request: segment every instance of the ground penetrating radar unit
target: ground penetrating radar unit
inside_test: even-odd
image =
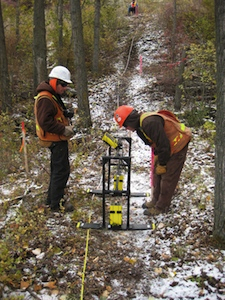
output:
[[[102,190],[89,190],[88,192],[102,197],[102,222],[98,223],[87,223],[79,222],[78,227],[86,229],[92,228],[93,229],[102,229],[125,230],[141,230],[152,229],[152,224],[130,224],[130,197],[146,197],[150,195],[147,193],[131,193],[130,189],[131,177],[131,137],[119,137],[115,138],[106,132],[102,139],[109,147],[107,156],[102,156]],[[109,222],[106,222],[106,198],[109,199],[108,202],[112,202],[109,207]],[[127,215],[123,224],[123,207]],[[121,203],[125,201],[126,205],[122,206]]]

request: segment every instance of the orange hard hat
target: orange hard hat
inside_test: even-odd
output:
[[[121,105],[123,106],[118,107],[116,111],[114,113],[114,118],[116,122],[117,122],[120,127],[122,127],[125,121],[130,114],[134,109],[133,107],[125,105]]]

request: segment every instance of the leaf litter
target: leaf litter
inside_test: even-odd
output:
[[[1,286],[1,295],[3,299],[22,296],[26,299],[81,299],[83,268],[85,261],[85,253],[87,253],[87,261],[84,284],[84,299],[91,300],[107,299],[112,300],[134,299],[138,300],[159,299],[225,299],[225,251],[215,248],[212,242],[214,185],[214,149],[206,139],[201,138],[200,131],[193,129],[193,138],[190,143],[186,162],[168,214],[154,217],[143,216],[142,204],[150,197],[130,197],[130,222],[136,224],[154,224],[153,229],[136,231],[90,230],[88,245],[88,253],[86,248],[87,230],[75,228],[78,220],[97,222],[102,220],[101,197],[86,195],[87,188],[96,189],[101,188],[101,157],[107,153],[107,148],[103,143],[100,135],[93,135],[91,149],[85,149],[86,141],[80,142],[84,150],[79,167],[73,167],[69,182],[68,194],[74,201],[76,210],[75,214],[50,214],[40,203],[44,197],[32,197],[32,193],[39,192],[44,187],[35,183],[35,179],[29,178],[26,182],[27,189],[31,191],[25,199],[16,202],[7,212],[7,216],[0,223],[2,239],[7,237],[3,230],[9,220],[15,218],[17,210],[23,205],[29,209],[31,204],[37,200],[38,206],[31,206],[36,210],[32,216],[38,215],[38,220],[43,226],[43,232],[35,238],[35,232],[30,220],[20,226],[24,231],[24,241],[19,241],[23,246],[24,261],[17,265],[23,274],[20,286]],[[91,82],[89,98],[94,130],[102,133],[107,131],[116,136],[127,136],[128,132],[123,129],[119,130],[113,120],[113,113],[118,101],[118,79],[122,82],[120,69],[117,74],[103,78],[100,82]],[[120,104],[132,105],[139,110],[173,109],[172,98],[159,90],[155,84],[156,79],[147,74],[140,72],[137,59],[136,67],[128,72],[127,78],[129,82]],[[132,132],[132,145],[131,192],[151,192],[150,183],[150,170],[151,154],[150,149]],[[137,44],[138,54],[143,56],[143,67],[159,61],[160,54],[164,52],[162,33],[156,30],[150,23]],[[3,198],[9,197],[12,186],[0,186]],[[71,153],[70,159],[73,166],[77,158],[76,151]],[[118,199],[121,205],[126,207],[126,200]],[[25,184],[19,179],[16,183],[17,187]],[[16,221],[10,225],[21,229]],[[126,223],[126,208],[122,215]],[[107,199],[107,207],[111,204]]]

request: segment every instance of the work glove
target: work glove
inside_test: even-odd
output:
[[[69,137],[74,135],[74,133],[73,126],[65,126],[64,135],[64,136]]]
[[[166,173],[166,166],[164,166],[157,164],[155,168],[155,172],[157,175],[161,175],[165,173]]]
[[[154,155],[154,165],[155,167],[158,162],[158,155]]]

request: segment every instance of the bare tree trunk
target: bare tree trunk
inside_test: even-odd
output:
[[[95,13],[94,30],[94,42],[93,57],[92,68],[94,73],[98,73],[99,71],[99,49],[100,31],[100,15],[101,1],[99,0],[95,0]]]
[[[0,97],[1,105],[0,112],[1,110],[5,112],[10,111],[8,112],[12,111],[12,98],[10,84],[8,69],[8,65],[7,54],[6,50],[5,37],[3,21],[2,13],[1,0],[0,3],[0,79]]]
[[[216,43],[217,65],[217,104],[216,127],[216,141],[215,176],[215,193],[214,216],[214,229],[213,233],[214,237],[225,241],[225,129],[224,131],[225,125],[225,62],[225,55],[224,51],[225,47],[225,30],[224,26],[225,22],[225,11],[224,0],[215,0],[215,7],[216,29]]]
[[[172,62],[175,62],[176,56],[175,50],[176,42],[176,31],[177,23],[176,19],[177,15],[177,11],[176,0],[174,0],[174,4],[173,19],[173,27],[171,43],[172,53]]]
[[[34,65],[34,90],[35,90],[38,84],[42,81],[47,79],[47,65],[46,58],[47,54],[46,43],[46,38],[45,17],[45,0],[34,0],[34,17],[33,22],[34,26],[33,31],[33,37],[34,41],[33,43]]]
[[[18,45],[20,38],[20,32],[19,28],[20,22],[20,0],[17,0],[16,3],[16,33],[17,45]]]
[[[57,10],[58,22],[59,29],[58,32],[58,63],[59,65],[63,65],[63,58],[62,54],[63,48],[63,0],[58,0]]]
[[[80,0],[71,0],[71,13],[72,33],[73,43],[75,55],[75,69],[76,87],[78,102],[78,112],[80,119],[80,125],[85,128],[92,126],[90,111],[89,104],[88,95],[87,76],[85,62],[85,55],[84,48],[83,33],[82,18],[81,13]]]
[[[175,110],[180,110],[181,108],[181,98],[182,92],[180,88],[181,83],[182,85],[183,78],[182,74],[183,75],[185,63],[184,58],[185,60],[186,53],[185,48],[182,53],[181,62],[179,68],[178,77],[178,81],[176,85],[175,94],[175,101],[174,106]]]

